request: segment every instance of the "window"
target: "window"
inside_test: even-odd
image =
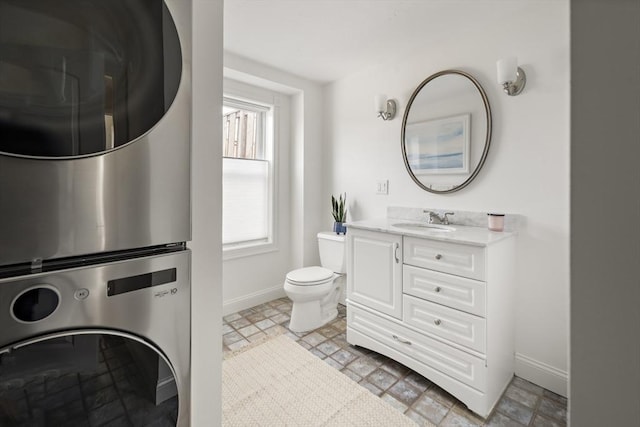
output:
[[[247,101],[225,97],[223,104],[223,247],[225,251],[244,248],[270,245],[273,241],[273,229],[272,220],[274,177],[273,134],[273,107]]]

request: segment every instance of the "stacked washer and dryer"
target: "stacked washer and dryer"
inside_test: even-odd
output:
[[[190,387],[190,255],[185,243],[191,239],[190,205],[191,1],[183,0],[0,0],[0,426],[189,425]]]

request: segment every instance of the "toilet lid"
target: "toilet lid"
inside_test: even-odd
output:
[[[287,281],[296,285],[315,284],[319,282],[325,282],[333,277],[333,273],[331,270],[317,266],[298,269],[290,272],[286,275]]]

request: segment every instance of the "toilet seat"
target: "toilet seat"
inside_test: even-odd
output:
[[[286,280],[289,284],[299,286],[311,286],[324,284],[332,281],[334,277],[334,272],[325,268],[316,266],[293,270],[286,275]]]

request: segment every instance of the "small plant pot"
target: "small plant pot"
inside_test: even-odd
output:
[[[346,234],[347,228],[344,222],[334,222],[333,229],[334,232],[339,235],[340,234]]]

